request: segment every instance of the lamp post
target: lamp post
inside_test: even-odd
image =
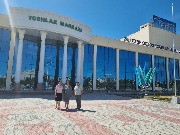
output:
[[[177,94],[176,90],[177,92],[176,87],[176,82],[175,69],[175,55],[174,42],[174,33],[175,35],[174,31],[175,33],[174,27],[174,23],[173,26],[173,30],[172,34],[173,46],[173,51],[174,65],[174,73],[173,71],[174,75],[173,77],[174,83],[174,89],[175,93],[173,97],[172,98],[171,103],[175,104],[179,104],[180,103],[180,99],[178,96],[177,98],[176,92]],[[173,16],[173,0],[172,1],[172,23],[174,19]]]
[[[173,71],[174,84],[175,95],[176,97],[176,82],[175,69],[175,53],[174,40],[174,23],[173,26],[173,34],[172,32],[173,36],[172,34],[173,46],[173,56],[174,62],[173,66],[174,70],[173,69],[174,73]],[[172,23],[174,21],[173,14],[173,0],[172,1]]]

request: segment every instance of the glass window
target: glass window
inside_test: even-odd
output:
[[[58,48],[54,45],[50,44],[46,44],[45,49],[45,53],[44,68],[44,88],[46,89],[50,89],[50,90],[52,89],[54,85],[54,81],[56,66],[57,49]]]
[[[135,53],[133,52],[122,50],[120,50],[119,53],[119,80],[120,78],[119,82],[119,86],[120,90],[135,90],[135,70],[134,72],[135,64]]]
[[[143,70],[145,66],[145,74],[147,74],[150,69],[151,67],[152,69],[152,56],[148,54],[146,54],[138,53],[138,67],[139,65],[142,69]],[[152,89],[151,90],[153,89],[153,85],[151,81],[151,87],[150,85],[148,89]]]
[[[3,29],[2,36],[2,41],[6,41],[9,42],[10,40],[10,39],[11,33],[10,35],[11,32],[9,30],[5,29]]]
[[[139,53],[138,56],[138,65],[140,65],[142,69],[143,67],[144,69],[145,64],[146,66],[146,74],[147,72],[152,66],[152,59],[151,55],[147,54],[145,54]]]
[[[4,62],[0,62],[0,66],[1,64],[0,69],[1,67],[0,73],[0,77],[6,77],[6,72],[5,72],[7,69],[7,64],[4,64]]]
[[[174,59],[169,59],[168,65],[169,71],[169,87],[171,91],[173,87],[174,77]],[[179,77],[179,61],[177,60],[175,60],[175,77],[178,81]]]
[[[77,66],[78,52],[77,44],[68,43],[68,47],[67,54],[68,55],[67,58],[67,79],[72,81],[71,82],[71,83],[73,87],[75,86],[76,74],[77,70]]]
[[[1,27],[0,32],[0,41],[2,41],[3,35],[3,29]]]
[[[160,87],[164,89],[167,89],[167,79],[166,74],[167,76],[166,71],[166,59],[163,57],[155,56],[154,59],[154,63],[155,61],[154,66],[156,68],[155,73],[155,83],[156,87]]]
[[[93,58],[94,46],[89,44],[86,44],[84,47],[84,64],[83,66],[84,70],[83,68],[84,75],[83,80],[84,78],[83,83],[83,85],[85,90],[92,90],[93,80],[93,76],[92,78],[93,74]]]
[[[70,80],[71,82],[72,87],[76,86],[75,85],[76,76],[77,68],[77,58],[78,54],[76,53],[78,53],[77,44],[69,43],[68,42],[67,53],[67,69],[66,80]],[[62,74],[63,62],[64,46],[61,46],[59,52],[59,80],[63,79],[62,78]]]
[[[21,89],[26,90],[32,89],[34,88],[35,74],[36,65],[37,53],[38,48],[37,43],[24,39],[23,43],[22,60],[22,65],[21,70],[20,81]]]
[[[18,47],[19,39],[17,37],[16,39],[14,51],[13,64],[12,73],[12,77],[13,79],[15,74],[16,68],[17,59]]]
[[[10,35],[11,37],[10,33],[12,33],[8,30],[6,29],[2,29],[1,27],[0,32],[0,89],[5,89],[6,83],[6,76],[8,64],[9,49],[10,45]]]
[[[97,84],[96,88],[99,89],[116,89],[116,50],[112,48],[108,48],[99,46],[97,48],[97,62],[96,67],[97,65],[96,70],[97,79],[96,86]]]
[[[62,78],[62,74],[63,62],[63,58],[64,50],[64,46],[61,46],[59,52],[59,77],[60,81]]]
[[[0,54],[0,62],[3,63],[7,63],[8,61],[8,55],[9,55],[7,51],[1,51]]]

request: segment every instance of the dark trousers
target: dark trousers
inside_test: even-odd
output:
[[[81,107],[81,95],[75,95],[77,106],[78,109],[82,108]]]

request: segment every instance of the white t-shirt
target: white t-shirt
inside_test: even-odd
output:
[[[82,88],[80,86],[76,86],[74,87],[75,95],[81,95]]]

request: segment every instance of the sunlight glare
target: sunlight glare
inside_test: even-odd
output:
[[[4,0],[4,1],[6,8],[6,9],[8,13],[8,17],[10,22],[10,26],[12,26],[13,26],[13,22],[11,13],[10,12],[8,0]],[[12,28],[13,27],[11,27],[11,28]]]

